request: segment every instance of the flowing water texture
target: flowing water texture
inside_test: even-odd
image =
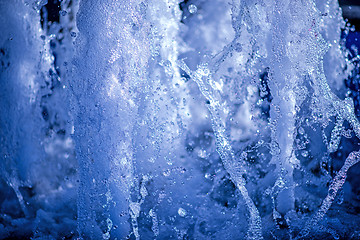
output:
[[[347,48],[346,38],[356,30],[342,18],[342,10],[336,0],[130,0],[41,0],[0,1],[0,83],[0,151],[0,239],[335,239],[360,239],[360,165],[359,145],[360,141],[359,104],[359,59],[355,45]]]

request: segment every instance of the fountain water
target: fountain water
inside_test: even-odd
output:
[[[0,197],[0,238],[36,238],[129,239],[210,239],[260,239],[264,238],[299,239],[311,237],[356,239],[358,219],[356,210],[359,206],[355,176],[358,172],[359,153],[355,143],[360,136],[360,127],[353,101],[344,84],[345,79],[354,78],[356,67],[343,43],[340,34],[351,31],[341,16],[341,10],[336,0],[303,2],[298,0],[264,1],[237,0],[227,1],[215,0],[210,4],[204,0],[88,1],[17,1],[13,3],[0,3],[1,29],[0,45],[2,96],[0,104],[1,167],[2,177],[0,189],[4,197]]]

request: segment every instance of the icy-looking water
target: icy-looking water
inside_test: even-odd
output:
[[[343,18],[338,2],[334,0],[112,0],[14,0],[0,2],[0,152],[0,239],[272,239],[360,239],[360,126],[358,118],[360,82],[357,50],[354,45],[351,51],[345,48],[345,37],[354,30]]]

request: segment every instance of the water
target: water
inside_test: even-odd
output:
[[[311,1],[305,5],[300,1],[227,1],[215,0],[210,3],[202,0],[186,1],[171,0],[125,1],[18,1],[0,4],[1,35],[0,39],[1,123],[0,239],[18,238],[53,239],[250,239],[351,238],[358,229],[359,221],[358,176],[360,172],[358,147],[360,132],[357,97],[358,59],[356,46],[347,46],[343,39],[355,29],[345,26],[338,3],[334,1]]]

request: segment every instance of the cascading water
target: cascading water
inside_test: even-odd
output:
[[[82,0],[14,0],[0,3],[1,114],[0,119],[1,154],[0,207],[0,239],[273,239],[359,239],[360,235],[358,212],[360,208],[358,176],[360,126],[358,118],[358,58],[356,46],[346,48],[346,36],[355,31],[343,20],[338,2],[334,0],[226,0],[185,0],[90,1]]]

